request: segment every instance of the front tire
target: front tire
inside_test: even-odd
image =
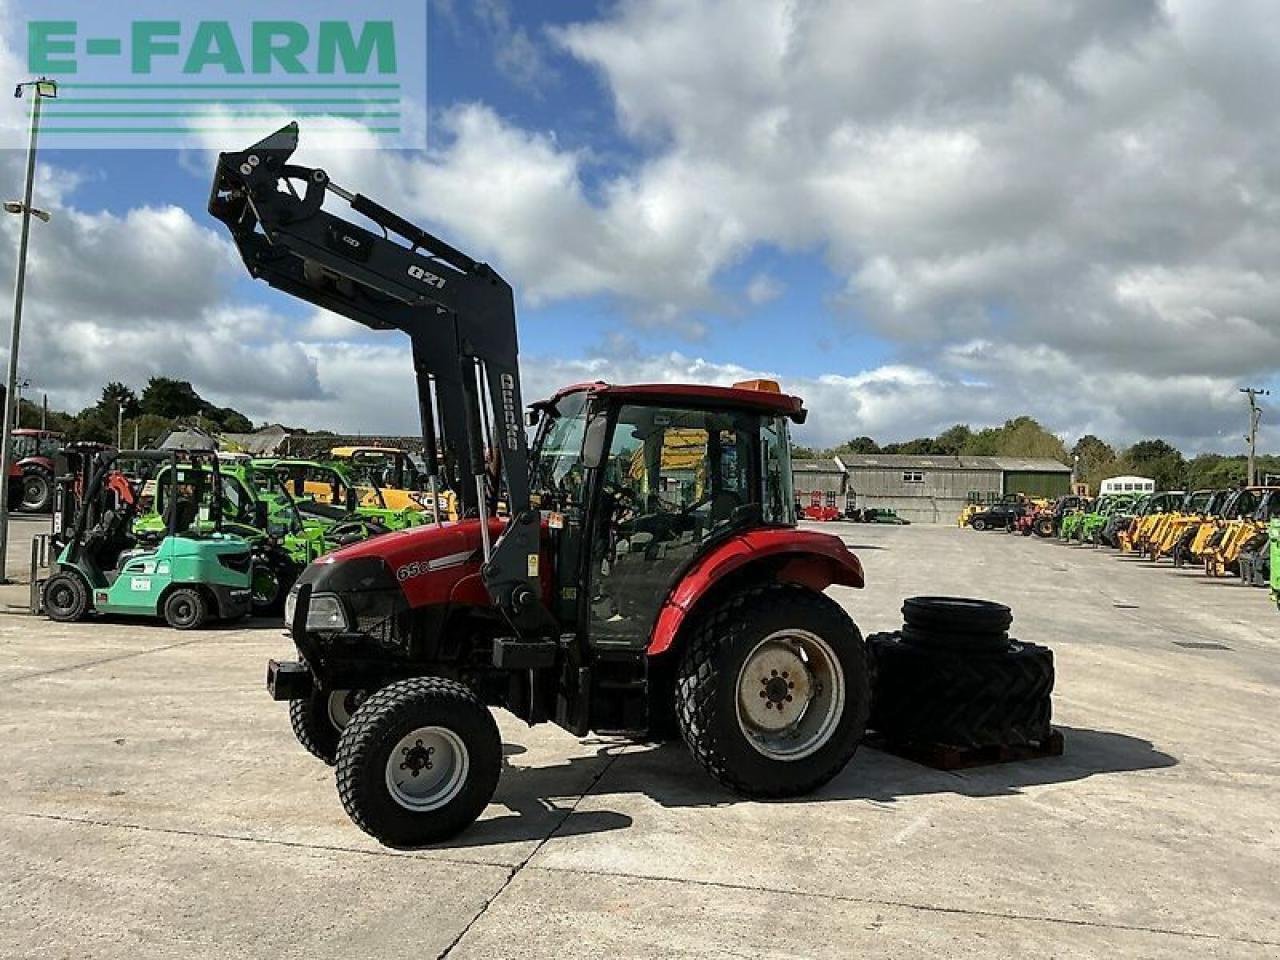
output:
[[[290,702],[289,713],[291,727],[299,743],[316,758],[331,766],[335,763],[339,739],[354,712],[363,700],[363,691],[337,690],[323,692],[316,690],[308,697]]]
[[[377,691],[359,707],[339,739],[336,758],[336,779],[341,802],[356,826],[390,847],[415,847],[450,838],[477,820],[496,789],[502,765],[502,742],[493,715],[470,688],[454,681],[433,677],[420,677],[394,683]]]
[[[203,627],[209,618],[209,604],[205,597],[198,589],[190,587],[181,587],[171,592],[164,601],[163,612],[164,618],[170,627],[179,630],[194,630]]]
[[[971,521],[971,525],[974,530],[980,532],[986,530],[987,524],[985,520],[981,518],[975,518]]]
[[[42,593],[42,600],[45,612],[49,619],[59,622],[75,622],[81,620],[86,616],[89,606],[89,592],[84,580],[77,574],[67,570],[53,575],[45,582]]]
[[[772,585],[756,588],[729,598],[697,624],[676,670],[675,705],[680,732],[694,757],[716,781],[742,796],[776,798],[806,794],[825,784],[847,765],[863,736],[870,704],[865,648],[858,630],[839,605],[822,594],[794,585]]]

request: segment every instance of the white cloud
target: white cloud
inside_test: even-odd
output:
[[[775,300],[785,292],[785,285],[771,275],[762,272],[753,276],[746,288],[746,296],[749,302],[754,305],[761,305]]]

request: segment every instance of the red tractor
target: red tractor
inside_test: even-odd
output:
[[[795,528],[788,425],[805,419],[803,403],[768,383],[736,386],[589,383],[571,386],[523,414],[512,289],[493,271],[378,204],[332,184],[323,170],[290,165],[299,132],[293,123],[252,148],[220,156],[209,212],[228,227],[250,273],[282,290],[377,329],[399,329],[410,336],[430,487],[456,493],[464,519],[391,534],[329,554],[304,571],[287,602],[286,617],[299,659],[268,664],[267,686],[274,699],[288,701],[297,738],[316,756],[336,765],[338,794],[353,822],[386,845],[414,846],[450,837],[474,821],[492,797],[502,766],[502,744],[490,708],[502,707],[531,724],[550,720],[579,736],[592,731],[661,737],[677,731],[705,771],[731,790],[753,797],[786,797],[813,791],[847,764],[863,735],[870,701],[865,649],[858,629],[824,588],[864,585],[861,563],[836,537]],[[340,198],[378,228],[373,232],[320,209],[327,194]],[[494,515],[499,500],[509,505],[509,516]]]
[[[54,459],[64,445],[64,436],[57,432],[26,428],[17,428],[13,430],[12,447],[12,458],[8,468],[9,500],[14,509],[33,513],[49,513],[53,506],[55,483]]]

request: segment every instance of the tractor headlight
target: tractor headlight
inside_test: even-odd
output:
[[[349,625],[345,611],[338,597],[330,594],[319,594],[311,597],[307,612],[306,627],[307,632],[335,632],[348,630]]]
[[[305,627],[307,632],[335,632],[344,631],[349,628],[349,622],[344,608],[339,598],[332,594],[313,594],[310,599]],[[299,588],[295,586],[286,597],[284,608],[284,620],[286,627],[292,628],[296,607]]]
[[[299,591],[299,587],[294,586],[287,595],[284,607],[284,622],[287,627],[292,627],[296,606]]]

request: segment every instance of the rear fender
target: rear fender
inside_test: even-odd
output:
[[[670,649],[691,613],[714,591],[725,584],[765,581],[798,584],[819,592],[834,584],[858,588],[864,587],[863,569],[859,560],[838,537],[818,532],[787,528],[755,530],[735,536],[715,546],[694,563],[667,595],[658,613],[647,650],[652,657]]]

